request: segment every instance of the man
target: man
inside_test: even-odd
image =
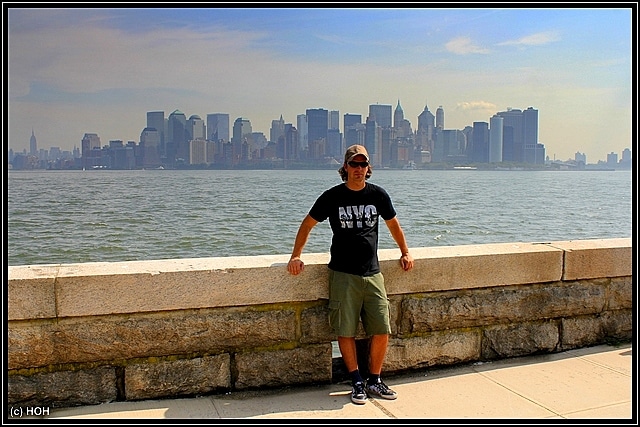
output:
[[[383,218],[391,234],[401,251],[400,265],[406,271],[412,269],[414,261],[410,253],[390,197],[382,187],[366,182],[372,174],[368,153],[364,146],[352,145],[346,151],[343,164],[339,171],[343,183],[326,190],[316,201],[302,222],[296,235],[292,254],[287,267],[290,274],[299,275],[305,268],[300,256],[314,226],[328,218],[333,234],[330,251],[331,255],[329,265],[330,273],[329,318],[331,327],[338,337],[338,344],[343,360],[352,380],[351,400],[357,404],[365,404],[369,395],[388,399],[397,399],[397,393],[386,386],[380,376],[391,330],[389,316],[389,304],[378,260],[378,217]],[[356,350],[356,331],[360,319],[370,341],[368,376],[366,384],[359,372]]]

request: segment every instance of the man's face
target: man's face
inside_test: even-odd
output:
[[[368,161],[364,155],[358,154],[351,161],[347,162],[347,167],[348,177],[358,180],[364,179],[368,170]]]

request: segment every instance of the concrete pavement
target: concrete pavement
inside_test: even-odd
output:
[[[465,419],[542,419],[551,420],[574,419],[607,419],[622,423],[637,422],[636,395],[632,374],[635,363],[632,346],[629,342],[618,346],[604,345],[572,350],[560,353],[530,356],[444,368],[433,368],[401,375],[383,377],[388,386],[398,392],[397,400],[370,399],[365,405],[353,405],[350,400],[350,384],[346,383],[244,392],[188,398],[153,400],[134,402],[120,402],[71,408],[51,409],[48,418],[55,419],[310,419]]]

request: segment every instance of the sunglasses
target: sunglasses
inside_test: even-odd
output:
[[[351,167],[355,168],[359,166],[360,167],[365,168],[369,166],[369,162],[365,161],[361,162],[355,161],[349,161],[348,164]]]

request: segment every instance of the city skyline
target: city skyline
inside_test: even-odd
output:
[[[576,152],[585,153],[590,162],[606,158],[606,154],[631,147],[631,17],[635,10],[627,9],[383,9],[234,9],[28,9],[8,9],[9,56],[9,147],[18,152],[29,148],[29,137],[35,128],[39,147],[58,146],[70,152],[87,132],[97,133],[105,144],[109,140],[138,141],[146,122],[146,111],[180,111],[205,118],[208,113],[228,112],[231,124],[238,117],[247,117],[254,131],[269,135],[272,120],[280,118],[296,126],[296,116],[314,107],[340,111],[340,131],[344,114],[360,114],[365,120],[370,104],[396,105],[398,99],[413,129],[426,104],[433,113],[441,105],[445,112],[445,129],[462,129],[476,121],[489,122],[491,115],[509,108],[525,109],[530,106],[540,111],[539,139],[550,159],[572,160]]]

